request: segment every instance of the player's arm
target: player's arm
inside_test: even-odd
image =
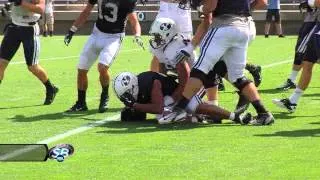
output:
[[[159,80],[155,80],[153,83],[151,95],[151,103],[147,104],[134,103],[132,107],[136,110],[143,112],[145,112],[155,114],[162,114],[163,110],[164,103],[163,98],[162,88],[161,83]]]
[[[179,83],[178,87],[177,87],[172,95],[172,97],[175,102],[181,99],[182,95],[183,92],[190,75],[190,68],[188,63],[186,62],[188,61],[182,61],[176,65],[176,69],[177,69]]]
[[[255,1],[251,2],[250,7],[251,5],[251,9],[262,9],[266,7],[267,5],[267,0],[253,0]]]
[[[35,13],[42,14],[44,13],[45,5],[45,0],[39,0],[39,3],[36,4],[30,3],[24,0],[20,0],[21,6],[23,8],[27,10]],[[19,0],[10,0],[10,2],[14,2],[16,4],[14,5],[19,5]]]
[[[202,18],[201,22],[198,26],[195,34],[192,40],[192,43],[193,47],[197,47],[200,43],[207,31],[209,27],[212,22],[212,14],[210,14],[212,13],[208,14]]]
[[[74,22],[72,26],[69,30],[64,39],[65,44],[68,45],[69,45],[74,34],[78,29],[80,27],[86,22],[89,16],[90,15],[95,3],[96,3],[96,0],[89,0],[89,1],[86,6],[80,14],[79,16]]]
[[[136,12],[131,12],[133,13],[128,14],[128,20],[130,23],[132,30],[132,31],[134,35],[134,42],[138,44],[138,45],[144,49],[145,49],[143,43],[142,39],[141,38],[141,27],[139,22],[138,19]]]
[[[317,7],[315,8],[319,8],[320,6],[320,0],[306,0],[308,1],[308,5],[312,8]]]

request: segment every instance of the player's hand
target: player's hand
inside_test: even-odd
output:
[[[22,1],[23,0],[8,0],[8,2],[13,3],[14,3],[15,6],[17,6],[21,5]]]
[[[134,103],[136,102],[136,101],[133,96],[133,95],[127,92],[125,93],[120,97],[120,101],[121,101],[126,105],[124,106],[132,108]]]
[[[74,32],[70,30],[69,30],[67,34],[65,35],[64,42],[67,47],[71,41],[73,36],[75,32]]]
[[[141,36],[135,36],[134,39],[134,43],[135,43],[142,48],[143,48],[144,51],[145,49],[144,44],[142,39]]]

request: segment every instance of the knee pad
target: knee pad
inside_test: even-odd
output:
[[[252,81],[248,79],[244,76],[243,77],[236,80],[237,81],[233,83],[236,88],[239,88],[237,89],[241,92],[243,88],[247,86],[248,84],[252,83]]]
[[[194,96],[193,96],[186,108],[187,113],[194,114],[195,114],[196,111],[199,105],[203,103],[201,98],[199,97],[201,96],[196,95]]]
[[[190,73],[190,77],[196,78],[201,80],[204,85],[206,84],[208,80],[207,75],[208,74],[206,74],[200,70],[196,69],[192,69]]]
[[[145,121],[146,119],[146,113],[144,112],[137,111],[133,109],[129,108],[126,108],[126,107],[122,109],[121,114],[121,121],[127,122],[140,121]]]

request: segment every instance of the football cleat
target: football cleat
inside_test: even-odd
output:
[[[253,118],[251,114],[252,113],[247,113],[243,115],[237,115],[236,113],[236,117],[234,121],[236,123],[238,123],[242,125],[246,125],[250,123],[249,122],[253,120]]]
[[[296,84],[294,82],[293,83],[291,79],[287,79],[287,81],[285,82],[280,86],[275,89],[280,90],[285,90],[292,89],[296,88]]]
[[[99,113],[103,113],[107,111],[108,107],[109,98],[105,98],[107,99],[101,99],[100,102],[98,111]]]
[[[273,116],[269,111],[268,113],[264,113],[258,114],[259,115],[255,117],[248,123],[251,125],[256,126],[269,125],[273,124],[275,120]]]
[[[71,108],[66,111],[65,112],[65,113],[69,113],[80,112],[87,111],[88,109],[86,103],[79,103],[79,101],[77,101]]]
[[[173,111],[170,111],[165,114],[158,120],[159,124],[166,124],[174,122],[178,122],[184,120],[187,116],[187,112],[183,109],[175,107]]]
[[[252,68],[248,68],[248,70],[254,79],[254,83],[257,88],[261,83],[262,79],[261,70],[261,66],[255,66]]]
[[[296,110],[297,104],[291,103],[289,99],[287,98],[283,99],[274,99],[272,100],[273,104],[274,104],[281,108],[286,109],[290,112],[292,113]]]
[[[48,158],[51,159],[55,159],[59,162],[63,162],[65,158],[66,158],[70,156],[74,153],[74,147],[70,144],[61,144],[56,146],[55,146],[49,149],[48,154]]]
[[[46,92],[46,97],[44,103],[44,105],[48,105],[52,104],[55,98],[55,97],[59,90],[56,86],[52,86],[54,87],[50,90]]]

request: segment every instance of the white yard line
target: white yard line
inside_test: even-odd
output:
[[[280,65],[285,64],[292,62],[293,62],[293,59],[289,59],[291,60],[286,60],[274,63],[268,64],[269,65],[264,65],[262,66],[262,70],[265,69]]]
[[[62,56],[58,57],[60,56],[57,57],[43,58],[40,57],[40,62],[44,61],[57,60],[61,60],[74,58],[78,58],[79,56],[80,55],[76,55],[74,56],[64,56],[60,57]],[[141,50],[142,52],[142,49],[140,48],[134,48],[136,49],[123,50],[121,51],[120,49],[120,54],[121,52],[123,53],[127,53]],[[9,63],[12,65],[25,64],[25,63],[24,59],[23,61],[19,60],[21,61],[13,62]]]

